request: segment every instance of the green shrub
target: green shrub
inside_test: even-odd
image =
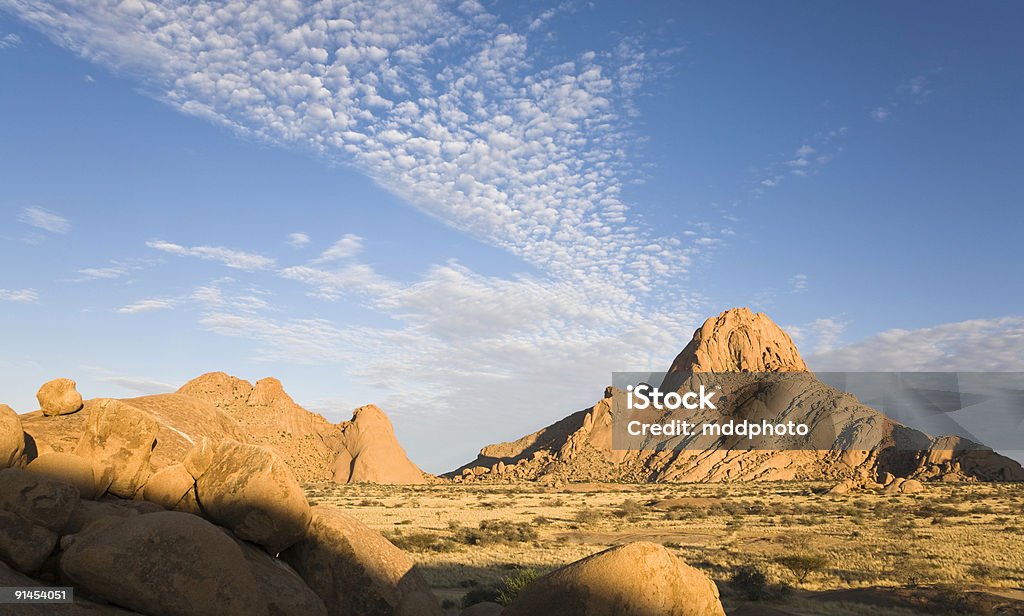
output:
[[[757,567],[748,565],[738,568],[733,574],[730,580],[730,586],[747,598],[748,600],[757,601],[761,600],[765,595],[767,587],[767,579],[764,573],[760,571]]]
[[[453,537],[455,541],[469,545],[487,545],[511,543],[520,543],[535,540],[538,536],[536,529],[527,522],[514,522],[506,520],[485,520],[480,522],[479,527],[475,529],[464,527],[458,527],[453,530]]]
[[[811,574],[823,571],[827,568],[829,562],[827,558],[821,555],[804,554],[802,555],[790,555],[777,558],[775,561],[790,570],[800,583],[803,583]]]
[[[468,607],[483,602],[492,602],[506,606],[511,604],[522,590],[541,575],[537,570],[530,568],[521,569],[517,568],[514,573],[504,577],[496,584],[473,588],[462,597],[462,607]]]

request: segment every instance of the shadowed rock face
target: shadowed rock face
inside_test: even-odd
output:
[[[273,452],[260,446],[229,441],[223,441],[212,446],[210,452],[199,461],[190,456],[190,463],[184,466],[195,479],[195,492],[202,513],[211,520],[231,530],[240,538],[262,545],[272,554],[280,552],[304,536],[310,520],[310,509],[303,492],[291,469]]]
[[[558,569],[528,585],[504,612],[504,616],[675,616],[725,616],[716,586],[706,575],[678,560],[662,546],[647,542],[635,542],[609,549]]]
[[[624,393],[609,387],[599,403],[516,441],[484,447],[476,460],[447,475],[466,482],[482,478],[536,480],[540,479],[653,481],[850,480],[859,485],[872,484],[886,473],[905,478],[922,479],[1024,481],[1024,471],[1019,463],[962,438],[947,436],[935,438],[894,421],[846,393],[821,383],[807,368],[789,337],[764,314],[753,314],[747,309],[732,309],[706,321],[674,363],[665,383],[682,380],[691,371],[717,372],[712,378],[702,373],[663,389],[694,389],[697,382],[736,383],[735,394],[716,410],[695,411],[687,420],[703,423],[726,417],[755,421],[779,419],[785,412],[785,420],[808,424],[812,432],[796,447],[750,451],[739,437],[693,439],[680,451],[614,450],[611,444],[612,406],[624,407]]]
[[[300,580],[258,550],[238,543],[216,526],[196,516],[175,512],[161,512],[150,514],[100,520],[76,535],[60,559],[61,575],[78,589],[142,613],[170,616],[194,616],[232,614],[249,614],[257,616],[309,614],[315,616],[327,614],[324,605]]]
[[[375,531],[336,509],[315,507],[307,536],[280,555],[282,560],[290,564],[328,606],[330,616],[441,616],[442,612],[436,598],[408,556]]]

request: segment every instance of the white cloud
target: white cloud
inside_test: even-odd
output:
[[[35,207],[26,207],[20,213],[18,219],[21,222],[46,231],[57,234],[67,234],[71,229],[71,224],[69,220],[57,214],[41,208]]]
[[[790,325],[783,328],[804,351],[805,356],[807,348],[812,348],[812,354],[817,355],[831,352],[846,328],[847,323],[835,317],[817,319],[805,325]]]
[[[0,301],[7,301],[21,303],[36,303],[38,300],[38,293],[35,289],[27,288],[18,290],[0,289]]]
[[[20,36],[14,33],[8,33],[0,38],[0,50],[12,48],[18,46],[21,42]]]
[[[81,366],[81,369],[88,373],[92,379],[98,382],[114,385],[130,393],[144,395],[150,395],[174,392],[178,387],[153,378],[127,375],[110,370],[93,366]]]
[[[530,32],[517,32],[475,2],[454,4],[417,0],[287,3],[227,3],[212,12],[206,4],[171,0],[166,2],[66,1],[58,8],[26,0],[12,5],[14,12],[58,43],[103,66],[141,79],[150,93],[186,113],[216,122],[252,138],[313,151],[329,160],[353,166],[421,211],[522,259],[533,276],[484,276],[454,262],[433,266],[413,282],[392,280],[359,261],[361,241],[353,235],[302,265],[280,265],[269,257],[220,248],[154,240],[147,245],[165,253],[206,259],[294,282],[318,298],[367,306],[376,312],[372,327],[327,319],[320,313],[275,312],[271,305],[239,305],[223,290],[201,288],[179,302],[200,312],[201,324],[212,332],[251,340],[255,358],[337,364],[365,384],[378,387],[387,409],[422,414],[453,413],[470,421],[480,409],[497,407],[520,423],[510,433],[540,424],[599,397],[613,370],[665,367],[688,340],[697,319],[694,296],[683,283],[692,261],[718,241],[704,229],[693,237],[658,237],[621,195],[640,175],[633,129],[634,101],[650,77],[653,52],[634,37],[610,48],[558,59],[539,58],[530,45]]]
[[[831,350],[822,351],[809,358],[808,363],[813,369],[823,371],[1024,371],[1024,317],[1010,316],[1002,318],[971,320],[912,330],[892,329],[870,337],[862,341]]]
[[[318,264],[322,264],[350,258],[361,252],[363,244],[360,236],[352,234],[346,234],[325,251],[316,259],[311,263]]]
[[[127,267],[120,265],[111,265],[111,266],[99,268],[84,268],[77,271],[79,275],[78,281],[101,279],[116,279],[124,276],[130,271]]]
[[[145,243],[147,247],[160,251],[181,256],[189,256],[207,260],[218,261],[229,267],[249,271],[261,270],[271,268],[275,263],[274,259],[261,255],[220,247],[201,246],[193,247],[187,247],[162,240],[152,240]]]
[[[451,225],[510,251],[557,277],[597,289],[631,279],[642,289],[686,272],[688,251],[675,238],[651,238],[648,230],[628,219],[629,208],[620,195],[630,176],[630,149],[635,142],[628,123],[633,97],[646,79],[650,51],[633,38],[606,53],[586,53],[553,66],[537,62],[524,38],[473,2],[454,6],[426,0],[275,5],[228,4],[216,12],[192,2],[64,2],[59,9],[41,3],[0,1],[57,42],[100,64],[138,76],[154,93],[183,111],[222,123],[250,136],[288,145],[302,144],[327,157],[351,163],[397,194]],[[260,23],[264,35],[251,37],[252,23]],[[640,249],[653,243],[663,248],[653,253]]]
[[[311,241],[310,237],[304,233],[297,232],[293,233],[290,233],[287,237],[288,244],[296,248],[301,248],[309,244]]]
[[[795,274],[791,279],[791,287],[794,292],[803,292],[807,290],[809,278],[806,274]]]
[[[890,108],[886,107],[877,107],[871,111],[871,116],[874,120],[879,121],[883,121],[889,118],[892,112]]]
[[[122,314],[131,314],[169,309],[173,308],[178,304],[178,300],[171,298],[155,298],[143,300],[126,305],[116,311]]]

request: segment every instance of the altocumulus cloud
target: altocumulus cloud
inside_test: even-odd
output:
[[[303,285],[318,300],[357,302],[390,317],[392,327],[347,325],[258,306],[241,311],[226,289],[205,288],[180,301],[198,308],[202,324],[213,332],[258,341],[262,358],[339,363],[391,396],[380,401],[410,412],[473,412],[498,404],[511,415],[550,416],[564,412],[566,401],[598,397],[612,370],[665,365],[686,341],[696,318],[694,301],[676,287],[700,246],[693,238],[657,237],[631,213],[621,191],[637,174],[632,165],[634,99],[645,84],[647,51],[638,39],[625,40],[610,51],[588,51],[554,61],[537,58],[529,44],[552,15],[542,12],[522,34],[499,20],[477,2],[386,1],[249,3],[65,1],[0,0],[1,4],[60,44],[91,60],[144,81],[148,92],[186,113],[229,126],[241,134],[284,145],[306,147],[329,159],[356,167],[414,207],[517,256],[542,272],[536,276],[486,277],[457,262],[431,265],[419,280],[396,282],[358,260],[364,251],[362,238],[347,235],[304,264],[284,265],[267,256],[226,248],[152,240],[147,246],[164,253],[206,260]],[[287,238],[294,247],[310,244],[304,233]],[[132,311],[158,308],[141,302]]]

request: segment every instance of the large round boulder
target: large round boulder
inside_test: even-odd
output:
[[[492,602],[482,602],[464,608],[459,614],[459,616],[502,616],[504,609],[502,605]]]
[[[22,424],[16,412],[5,404],[0,404],[0,468],[7,468],[21,464],[25,444]]]
[[[79,499],[79,491],[69,484],[44,478],[19,468],[0,469],[0,510],[12,513],[34,525],[46,528],[57,533],[66,523]]]
[[[303,537],[310,522],[310,508],[303,491],[291,470],[283,460],[270,450],[262,447],[228,440],[211,445],[206,441],[197,447],[203,455],[188,455],[185,466],[196,480],[196,496],[203,514],[212,521],[231,530],[238,537],[261,545],[274,555],[290,546]]]
[[[147,501],[155,503],[169,510],[182,510],[182,502],[186,496],[194,487],[195,481],[192,475],[179,463],[164,468],[151,475],[143,490],[143,498]]]
[[[648,542],[634,542],[612,548],[563,567],[539,579],[527,586],[504,612],[502,616],[628,616],[725,616],[717,588],[707,576],[677,559],[663,546]]]
[[[43,384],[36,394],[42,413],[47,416],[62,415],[74,413],[82,409],[83,401],[81,394],[76,390],[76,384],[73,380],[65,378],[59,378]]]
[[[327,616],[328,612],[323,602],[292,568],[285,562],[268,554],[257,546],[243,542],[238,542],[249,565],[252,574],[267,600],[271,616],[286,615],[319,616]]]
[[[26,469],[35,474],[50,479],[64,482],[75,486],[78,490],[81,498],[90,499],[96,496],[96,483],[91,462],[83,457],[68,453],[61,453],[52,452],[42,454],[29,463]]]
[[[21,517],[8,511],[0,511],[0,560],[7,563],[15,569],[24,573],[32,573],[40,568],[53,551],[58,539],[55,533],[41,526],[35,525]]]
[[[101,501],[81,500],[75,505],[71,515],[59,534],[63,536],[77,534],[93,523],[108,518],[122,518],[163,511],[161,507],[150,503],[113,498],[108,498]]]
[[[154,616],[306,616],[323,616],[324,608],[298,577],[264,560],[254,565],[252,553],[247,557],[244,547],[228,534],[200,517],[184,513],[164,512],[96,522],[77,535],[60,558],[61,576],[77,589],[129,609]]]
[[[144,485],[150,474],[150,461],[159,430],[159,424],[147,413],[120,400],[107,399],[97,401],[85,424],[85,429],[74,453],[91,461],[97,477],[104,485],[109,478],[109,486],[98,485],[97,490],[102,488],[119,497],[130,498]]]
[[[337,510],[314,507],[312,522],[305,538],[281,554],[281,559],[289,563],[325,603],[331,616],[440,616],[442,612],[436,598],[407,555],[377,532]]]
[[[136,612],[132,612],[108,605],[101,605],[87,600],[79,596],[75,596],[74,603],[57,605],[40,603],[36,604],[23,603],[19,604],[0,604],[0,616],[140,616]],[[12,587],[48,589],[48,585],[16,571],[0,561],[0,587]]]

